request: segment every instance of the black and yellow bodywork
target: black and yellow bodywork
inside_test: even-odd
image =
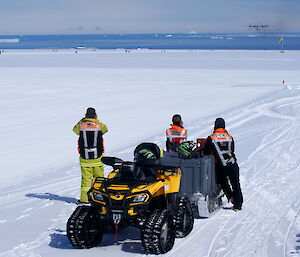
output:
[[[141,239],[143,247],[147,253],[156,254],[166,253],[172,249],[175,241],[175,237],[185,237],[190,233],[193,227],[193,212],[188,198],[184,195],[180,195],[180,187],[182,174],[181,170],[178,166],[166,165],[162,165],[160,160],[162,152],[157,145],[150,143],[143,143],[136,147],[133,162],[127,162],[114,157],[103,157],[101,161],[105,164],[113,167],[107,178],[96,178],[93,182],[92,186],[88,193],[90,206],[78,206],[69,219],[67,225],[67,235],[73,246],[77,248],[90,248],[95,246],[101,242],[103,232],[114,229],[116,233],[120,225],[124,226],[129,225],[137,227],[141,229]],[[147,158],[141,153],[145,153]]]
[[[100,178],[96,178],[91,189],[88,194],[91,204],[98,209],[101,215],[105,216],[109,219],[113,213],[122,213],[122,222],[131,221],[138,215],[145,216],[147,212],[157,208],[173,208],[176,200],[180,185],[181,171],[178,167],[172,170],[162,168],[158,170],[156,180],[132,181],[126,184],[126,180],[118,179],[120,169],[113,170],[109,175],[107,179]]]

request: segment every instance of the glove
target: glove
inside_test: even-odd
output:
[[[195,143],[192,141],[187,141],[182,143],[177,147],[177,149],[176,150],[180,158],[187,159],[193,158],[193,151],[195,147]]]

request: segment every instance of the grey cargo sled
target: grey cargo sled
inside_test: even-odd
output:
[[[222,206],[222,199],[223,193],[218,186],[216,182],[216,176],[215,171],[214,158],[212,155],[208,155],[197,158],[187,159],[183,159],[179,158],[177,152],[165,152],[164,156],[160,160],[160,165],[165,166],[180,168],[182,172],[182,175],[180,187],[180,193],[187,196],[191,203],[193,210],[195,218],[204,217],[210,217],[213,212],[218,209]]]

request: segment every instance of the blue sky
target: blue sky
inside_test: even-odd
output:
[[[265,24],[270,25],[270,30],[276,32],[300,32],[300,0],[174,0],[59,0],[1,0],[0,11],[0,34],[60,34],[64,33],[73,34],[98,33],[102,34],[107,33],[186,33],[193,31],[200,33],[211,32],[249,32],[248,24]]]

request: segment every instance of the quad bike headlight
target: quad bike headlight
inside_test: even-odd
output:
[[[147,196],[146,194],[141,194],[143,195],[138,195],[133,198],[133,203],[145,202],[144,201],[146,200]]]
[[[93,195],[94,199],[98,201],[104,201],[104,198],[102,194],[94,192]]]

